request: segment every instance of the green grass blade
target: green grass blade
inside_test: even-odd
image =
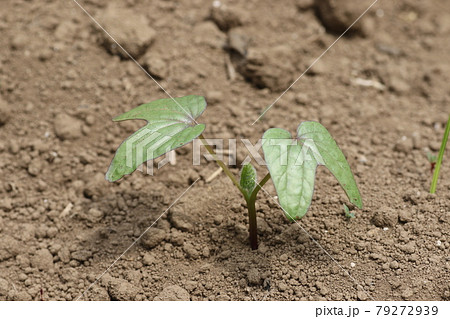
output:
[[[433,194],[436,192],[437,183],[439,175],[441,165],[445,151],[446,145],[447,143],[450,130],[450,115],[449,118],[447,122],[445,130],[440,149],[436,163],[432,181],[430,189],[430,193]]]

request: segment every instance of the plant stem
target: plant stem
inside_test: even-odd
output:
[[[223,162],[218,158],[216,154],[203,135],[202,134],[198,137],[202,142],[207,150],[213,157],[217,164],[222,168],[226,175],[230,178],[233,183],[240,191],[244,196],[246,200],[249,218],[249,231],[250,245],[252,250],[256,250],[258,248],[257,235],[257,228],[256,209],[255,204],[257,195],[262,186],[270,179],[270,173],[266,174],[266,176],[257,185],[253,191],[249,196],[242,188],[234,175]]]
[[[436,190],[439,173],[445,150],[450,130],[450,115],[449,118],[447,122],[445,130],[440,149],[436,163],[432,181],[430,189],[430,194],[434,194]]]
[[[249,233],[250,245],[252,250],[256,250],[258,248],[257,235],[257,222],[256,215],[255,200],[250,199],[246,199],[249,219]]]
[[[256,211],[255,204],[257,195],[262,186],[270,179],[270,173],[268,173],[257,185],[249,197],[245,195],[244,196],[246,200],[249,218],[249,233],[250,243],[252,250],[256,250],[258,248],[257,233],[257,228]]]
[[[270,173],[267,173],[263,179],[258,183],[257,184],[250,197],[254,202],[256,199],[257,194],[262,187],[270,178]]]
[[[243,191],[239,183],[235,177],[234,175],[223,162],[217,156],[217,155],[212,148],[208,143],[202,133],[199,137],[199,138],[202,142],[207,150],[213,157],[217,164],[222,168],[225,173],[231,180],[236,187],[243,193]]]

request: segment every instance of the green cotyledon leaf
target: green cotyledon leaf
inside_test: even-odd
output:
[[[118,148],[106,174],[106,179],[111,182],[116,181],[126,175],[130,174],[136,170],[138,166],[147,161],[158,157],[172,150],[182,146],[190,142],[199,136],[205,130],[205,125],[196,123],[195,119],[201,115],[207,106],[204,97],[200,96],[191,95],[172,99],[162,99],[141,105],[113,119],[114,121],[118,121],[138,119],[146,120],[147,124],[127,138]]]
[[[263,136],[262,146],[266,162],[278,196],[280,204],[289,219],[293,220],[302,218],[308,210],[312,199],[317,165],[325,165],[337,178],[352,203],[361,208],[362,204],[360,195],[349,166],[343,154],[329,133],[319,122],[303,122],[298,129],[298,135],[294,140],[288,131],[277,128],[267,130]]]
[[[245,197],[250,197],[250,196],[255,188],[256,187],[257,173],[255,169],[251,163],[247,163],[242,167],[240,179],[240,185],[245,192],[246,193]]]

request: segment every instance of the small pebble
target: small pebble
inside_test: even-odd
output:
[[[247,278],[249,285],[256,285],[260,284],[261,280],[261,276],[257,268],[251,268],[247,273]]]

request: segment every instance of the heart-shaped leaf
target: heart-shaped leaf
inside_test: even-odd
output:
[[[321,157],[322,162],[321,164],[326,166],[336,178],[346,193],[350,202],[361,209],[362,207],[362,199],[350,167],[344,155],[335,141],[325,127],[319,123],[310,121],[312,122],[303,122],[298,128],[297,132],[298,138],[302,141],[313,141],[312,145],[316,146],[311,148],[312,151],[318,153],[314,155],[317,158]]]
[[[352,203],[361,208],[362,202],[357,186],[345,157],[329,133],[319,122],[304,122],[299,126],[297,139],[293,139],[290,132],[277,128],[267,130],[263,136],[262,147],[267,165],[278,195],[280,204],[289,219],[299,219],[303,217],[309,208],[313,194],[315,176],[317,165],[325,165],[336,177]]]
[[[192,95],[173,99],[162,99],[141,105],[113,119],[115,121],[138,119],[146,120],[147,124],[130,136],[119,146],[108,170],[106,174],[106,179],[111,182],[119,179],[126,175],[130,174],[136,170],[138,166],[147,161],[158,157],[172,150],[182,146],[190,142],[201,134],[205,128],[205,124],[199,124],[194,120],[202,114],[206,107],[206,102],[203,96],[199,96]]]
[[[266,131],[263,137],[262,147],[267,165],[279,199],[280,204],[289,219],[299,219],[305,215],[310,205],[314,188],[315,173],[317,165],[317,162],[308,149],[304,148],[295,140],[293,140],[291,135],[288,131],[278,128],[274,128]],[[305,150],[310,153],[303,154]]]

